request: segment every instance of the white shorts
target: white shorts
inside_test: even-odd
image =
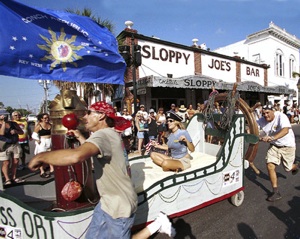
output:
[[[43,152],[50,151],[52,146],[52,142],[51,138],[40,138],[40,144],[38,144],[37,140],[35,143],[36,145],[34,153],[35,155],[40,153]]]
[[[190,161],[192,157],[188,154],[182,158],[177,158],[179,159],[173,158],[171,159],[179,161],[181,162],[183,166],[183,170],[185,170],[191,167],[191,163]]]

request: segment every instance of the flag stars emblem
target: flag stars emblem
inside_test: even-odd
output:
[[[87,82],[109,84],[117,84],[124,85],[124,73],[126,69],[126,65],[119,62],[124,59],[118,53],[118,49],[113,43],[117,40],[110,31],[86,17],[44,8],[32,8],[18,1],[0,0],[0,38],[0,58],[0,74],[22,78],[39,79],[43,78],[46,79],[74,82]],[[85,73],[78,75],[78,70]],[[5,15],[5,22],[1,17]]]

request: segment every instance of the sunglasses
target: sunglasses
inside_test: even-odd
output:
[[[170,119],[166,121],[169,123],[173,123],[175,121],[171,119]]]
[[[273,110],[273,106],[271,105],[264,105],[262,108],[265,110]]]
[[[102,112],[90,110],[87,110],[86,114],[89,115],[92,113],[103,114]]]
[[[15,117],[22,116],[18,114],[16,115],[12,115]]]

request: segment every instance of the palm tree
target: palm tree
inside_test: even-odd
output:
[[[101,83],[102,84],[92,83],[85,83],[67,82],[54,80],[54,85],[58,87],[60,90],[73,89],[77,89],[77,87],[79,87],[83,89],[83,97],[86,102],[91,103],[87,101],[94,96],[97,96],[100,92],[101,91],[103,95],[103,97],[107,95],[111,96],[114,92],[117,86],[111,84],[107,84]],[[99,17],[94,16],[92,13],[91,9],[85,8],[82,11],[78,10],[66,9],[67,12],[73,13],[75,14],[89,17],[97,23],[104,26],[113,33],[114,31],[114,26],[111,21],[107,20],[103,20]]]
[[[292,72],[292,76],[295,78],[296,77],[300,77],[300,73],[294,72]]]

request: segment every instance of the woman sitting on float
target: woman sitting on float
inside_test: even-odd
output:
[[[191,167],[190,161],[192,158],[188,151],[188,150],[192,152],[195,150],[192,140],[187,130],[185,130],[181,122],[183,118],[172,112],[168,111],[166,114],[168,128],[171,132],[168,138],[167,145],[159,145],[157,144],[152,147],[151,151],[150,156],[154,163],[159,166],[162,167],[163,171],[181,171],[187,169]]]

